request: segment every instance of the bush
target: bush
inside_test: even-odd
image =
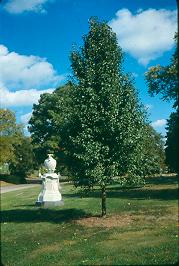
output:
[[[8,182],[6,183],[19,184],[23,184],[27,183],[25,178],[24,176],[16,175],[11,175],[3,174],[5,175],[0,175],[0,180],[3,181]]]

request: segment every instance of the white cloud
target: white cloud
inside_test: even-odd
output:
[[[0,45],[0,56],[3,57],[1,56],[6,56],[8,54],[8,50],[7,47],[3,46],[5,45]]]
[[[48,2],[50,0],[10,0],[4,5],[4,9],[10,13],[14,14],[18,14],[22,13],[26,11],[29,11],[41,13],[46,13],[46,11],[44,7],[44,4]]]
[[[1,107],[6,107],[4,108],[15,106],[30,106],[38,102],[39,99],[41,94],[46,93],[51,93],[55,90],[52,88],[44,90],[39,90],[33,89],[25,90],[13,91],[15,92],[10,91],[2,84],[0,84],[0,99]]]
[[[174,45],[174,34],[177,30],[177,10],[172,11],[164,9],[157,10],[155,9],[142,10],[138,10],[136,14],[132,14],[128,9],[121,9],[116,13],[116,17],[109,22],[109,24],[117,35],[118,41],[123,50],[138,60],[139,63],[146,65],[151,61],[161,56],[165,51],[169,51]]]
[[[158,120],[157,120],[151,123],[151,126],[155,128],[162,127],[166,125],[167,121],[166,119],[160,119]]]
[[[2,107],[21,106],[30,106],[34,104],[32,103],[37,103],[42,93],[49,93],[53,92],[55,87],[59,86],[61,81],[66,79],[66,75],[58,75],[51,64],[45,59],[40,57],[31,55],[29,56],[19,54],[15,52],[9,52],[7,48],[3,45],[0,45],[0,91],[1,97],[0,102]]]
[[[32,55],[28,56],[19,54],[15,52],[9,52],[8,49],[4,45],[0,45],[0,80],[6,87],[16,89],[26,89],[34,87],[37,88],[43,87],[49,84],[54,85],[54,86],[64,79],[64,75],[59,76],[56,72],[51,64],[44,58]]]
[[[145,109],[149,111],[150,110],[154,107],[153,106],[152,104],[145,104]]]
[[[30,113],[27,113],[23,115],[20,116],[20,120],[24,126],[23,131],[24,129],[24,133],[26,136],[30,136],[30,133],[28,129],[29,124],[28,124],[30,119],[32,115],[32,112],[28,112]]]
[[[21,115],[20,119],[23,124],[27,125],[32,115],[32,112],[29,112],[29,113],[22,115]]]
[[[166,144],[167,138],[165,137],[163,137],[164,144]]]

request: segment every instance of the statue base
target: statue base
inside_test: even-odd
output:
[[[47,207],[60,206],[64,205],[61,194],[59,190],[60,187],[59,182],[59,176],[55,173],[47,173],[42,176],[42,190],[39,195],[36,204],[36,206],[42,206]]]
[[[41,207],[39,206],[44,207],[50,207],[63,206],[64,204],[63,200],[59,201],[50,201],[38,202],[37,200],[36,205],[37,206],[38,206]]]

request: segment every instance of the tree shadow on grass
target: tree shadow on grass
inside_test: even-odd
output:
[[[141,190],[137,189],[124,190],[114,191],[109,191],[108,193],[108,197],[113,198],[117,197],[121,198],[132,199],[144,200],[148,199],[155,200],[155,199],[160,200],[176,200],[178,197],[178,193],[177,189],[173,188],[171,189],[145,189]]]
[[[147,188],[139,189],[130,188],[126,189],[121,189],[121,186],[115,186],[117,187],[109,188],[107,190],[107,197],[110,198],[115,198],[143,200],[150,199],[156,200],[177,200],[178,198],[178,188],[158,189]],[[101,190],[97,189],[82,197],[89,198],[100,198],[101,196]],[[73,198],[80,197],[79,193],[73,193],[69,194],[63,195],[65,197],[69,197]]]
[[[172,184],[177,184],[179,180],[178,176],[176,175],[161,176],[163,175],[155,177],[150,177],[146,179],[147,184],[163,185],[166,184],[164,185],[169,184],[167,185]]]
[[[7,210],[1,211],[1,221],[2,223],[7,222],[15,222],[19,223],[30,222],[47,222],[56,223],[71,222],[71,221],[79,219],[83,217],[87,217],[91,215],[90,213],[86,213],[86,212],[80,209],[71,208],[71,209],[60,210],[54,209],[49,209],[38,208],[34,209],[29,209],[31,210],[25,209],[21,209]]]
[[[151,199],[156,200],[154,199],[161,200],[177,200],[178,198],[178,189],[169,187],[170,188],[162,188],[162,185],[174,185],[178,183],[178,176],[176,175],[170,175],[166,176],[159,176],[147,178],[146,183],[147,183],[145,187],[139,188],[133,187],[123,188],[119,185],[115,185],[114,187],[108,187],[107,190],[107,197],[110,198],[116,198],[131,199],[142,200]],[[100,189],[95,189],[95,190],[91,192],[86,195],[83,195],[83,197],[88,198],[101,198],[101,193]],[[71,198],[77,198],[81,197],[81,193],[72,193],[70,194],[63,194],[64,197]],[[151,187],[147,187],[148,184]],[[156,187],[152,187],[153,184]]]

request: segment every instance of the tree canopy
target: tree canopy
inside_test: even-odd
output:
[[[152,96],[156,94],[160,94],[163,100],[174,100],[174,107],[178,106],[178,98],[179,94],[178,87],[179,89],[178,74],[178,48],[177,43],[178,33],[176,33],[175,36],[176,49],[171,59],[171,63],[167,66],[163,66],[159,65],[150,67],[148,71],[148,72],[145,73],[145,75],[149,90],[149,92]]]
[[[35,169],[36,165],[36,163],[34,155],[33,148],[30,137],[22,136],[19,141],[18,143],[14,143],[13,145],[14,151],[14,160],[11,160],[9,163],[9,167],[11,174],[20,176],[21,177],[21,181],[23,181],[25,177],[29,174]]]
[[[179,123],[179,93],[178,70],[178,33],[175,34],[176,49],[171,59],[171,63],[167,66],[161,66],[159,65],[149,68],[149,70],[146,74],[146,79],[149,89],[149,93],[152,95],[158,94],[161,95],[163,100],[173,100],[174,104],[173,107],[177,110],[171,114],[169,119],[167,121],[167,133],[166,138],[167,136],[166,149],[166,161],[172,171],[179,172],[179,166],[178,168],[179,162]]]
[[[65,165],[64,158],[62,150],[60,146],[60,137],[59,133],[61,126],[64,122],[65,113],[70,112],[71,107],[70,102],[71,84],[70,82],[65,85],[55,90],[52,94],[46,93],[41,95],[38,104],[33,104],[33,111],[32,116],[29,122],[30,126],[29,125],[29,130],[31,133],[32,142],[34,147],[34,150],[38,163],[42,163],[46,157],[48,152],[54,153],[55,156],[58,162],[57,166],[60,169],[57,170],[65,171]]]

